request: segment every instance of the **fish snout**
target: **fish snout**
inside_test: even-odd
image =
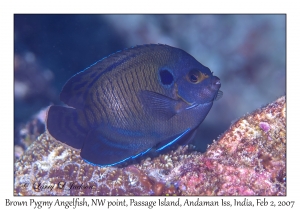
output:
[[[219,90],[221,86],[221,83],[219,78],[215,76],[213,76],[211,80],[211,88],[214,90]]]

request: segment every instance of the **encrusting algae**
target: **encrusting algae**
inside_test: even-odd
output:
[[[233,124],[219,139],[210,146],[204,154],[190,150],[188,146],[181,147],[151,159],[150,157],[142,159],[139,164],[132,164],[123,168],[113,167],[102,167],[94,166],[83,161],[78,151],[68,147],[52,138],[46,133],[42,134],[25,152],[23,156],[15,163],[15,195],[286,195],[286,101],[284,96],[274,102],[243,117]]]

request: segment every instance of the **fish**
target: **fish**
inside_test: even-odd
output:
[[[221,85],[220,79],[212,73],[210,69],[199,62],[184,50],[163,44],[147,44],[128,48],[105,57],[87,68],[71,77],[64,86],[60,94],[60,99],[66,106],[51,105],[48,110],[46,118],[46,124],[47,132],[55,139],[72,148],[80,150],[80,156],[88,163],[102,167],[121,164],[142,156],[150,151],[161,152],[175,143],[186,144],[192,139],[198,127],[206,117],[212,106],[214,101],[220,98],[223,93],[220,89]]]

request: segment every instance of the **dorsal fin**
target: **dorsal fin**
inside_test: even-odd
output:
[[[96,81],[105,73],[114,69],[125,62],[143,53],[150,51],[159,46],[169,48],[174,48],[169,46],[160,44],[149,44],[145,45],[141,45],[123,50],[112,54],[100,60],[84,70],[76,74],[68,80],[64,86],[60,95],[60,100],[66,104],[72,107],[82,109],[85,105],[86,100],[88,96],[89,91],[93,86]],[[140,50],[143,49],[143,51]]]

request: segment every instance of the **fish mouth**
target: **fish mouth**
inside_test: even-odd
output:
[[[212,101],[216,101],[220,99],[223,95],[223,91],[219,90],[220,86],[221,86],[220,79],[218,77],[214,76],[214,82],[213,84],[218,87],[214,87],[217,91],[217,92],[214,97],[213,97],[211,101],[203,103],[190,102],[188,101],[178,93],[178,87],[176,82],[175,85],[175,92],[177,99],[181,99],[182,101],[188,105],[189,106],[185,108],[186,110],[194,108],[200,106],[205,106],[210,104],[214,102]]]
[[[189,105],[186,109],[186,110],[194,108],[200,106],[206,106],[211,104],[215,101],[220,100],[218,99],[222,98],[223,94],[223,91],[219,90],[217,91],[219,92],[217,92],[212,100],[208,102],[202,103],[198,103],[194,102],[190,103],[188,102],[178,95],[178,97],[179,97],[185,102]]]

